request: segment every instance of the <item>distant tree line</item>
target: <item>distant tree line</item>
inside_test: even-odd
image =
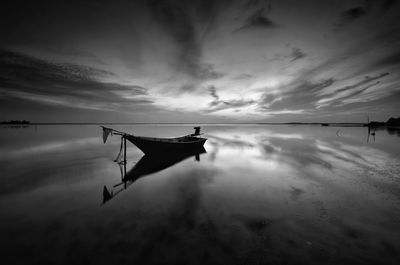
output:
[[[392,127],[397,126],[395,127],[400,126],[400,116],[399,118],[395,118],[391,117],[387,122],[379,122],[373,121],[369,123],[368,122],[368,126],[375,127],[384,126],[388,126]]]
[[[25,120],[19,121],[21,120],[12,120],[8,121],[2,121],[1,124],[30,124],[30,121]]]

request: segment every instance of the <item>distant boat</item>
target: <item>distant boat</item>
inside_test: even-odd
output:
[[[103,134],[104,142],[110,132],[116,134],[120,135],[132,143],[140,149],[143,153],[147,154],[170,153],[177,153],[186,152],[197,149],[202,148],[207,139],[198,136],[202,133],[200,133],[200,127],[194,127],[195,133],[184,136],[173,138],[159,138],[151,137],[137,136],[109,128],[103,127]]]
[[[329,126],[329,124],[327,123],[321,123],[321,126]]]

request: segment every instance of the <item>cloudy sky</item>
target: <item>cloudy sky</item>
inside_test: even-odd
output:
[[[39,122],[280,122],[303,121],[365,122],[368,114],[373,120],[385,120],[392,116],[400,116],[400,21],[400,1],[390,0],[334,1],[326,0],[304,1],[221,0],[209,1],[204,0],[72,1],[14,1],[2,4],[0,15],[0,120],[23,119]]]

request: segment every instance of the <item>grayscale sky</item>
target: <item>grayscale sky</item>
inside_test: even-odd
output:
[[[0,15],[0,120],[23,119],[39,122],[297,122],[366,122],[367,114],[374,120],[385,120],[392,116],[400,116],[400,40],[400,1],[390,0],[374,1],[370,0],[354,1],[334,0],[296,1],[221,0],[209,1],[194,0],[102,1],[53,1],[18,1],[2,2]]]

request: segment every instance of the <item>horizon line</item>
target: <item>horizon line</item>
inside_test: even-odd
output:
[[[367,123],[359,122],[30,122],[25,124],[14,124],[17,125],[132,125],[161,124],[204,124],[239,125],[243,124],[254,125],[294,125],[299,124],[299,125],[303,124],[307,125],[308,124],[347,124],[362,125]],[[6,125],[13,123],[0,123]]]

